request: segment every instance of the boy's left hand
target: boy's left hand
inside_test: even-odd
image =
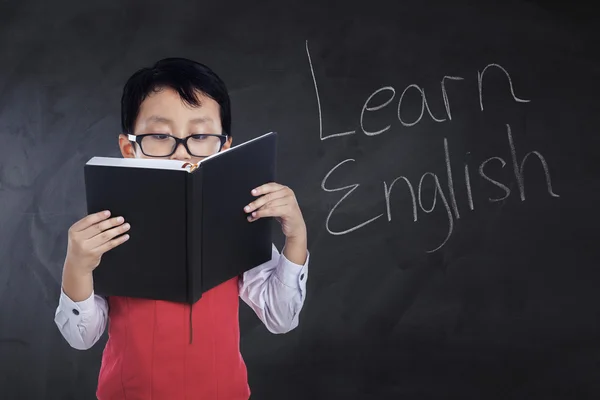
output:
[[[251,214],[248,217],[248,221],[252,222],[264,217],[274,217],[281,224],[284,235],[289,239],[303,239],[306,235],[306,226],[299,206],[294,193],[289,187],[273,182],[262,185],[251,192],[253,196],[261,196],[245,207],[244,211]]]

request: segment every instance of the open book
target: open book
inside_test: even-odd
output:
[[[104,254],[101,262],[94,272],[94,288],[96,294],[104,296],[122,296],[190,303],[194,303],[208,290],[271,259],[272,240],[270,218],[248,223],[243,207],[255,199],[250,190],[265,183],[275,181],[276,165],[276,133],[272,132],[205,158],[195,165],[176,160],[93,157],[84,168],[88,214],[110,209],[112,216],[123,216],[131,225],[128,241]]]

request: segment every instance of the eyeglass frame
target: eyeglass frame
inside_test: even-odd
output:
[[[190,135],[184,138],[179,138],[169,134],[148,133],[146,134],[141,134],[137,135],[129,134],[127,136],[130,141],[138,144],[143,154],[149,157],[163,158],[172,156],[177,150],[177,149],[181,143],[189,154],[194,157],[207,157],[211,155],[197,155],[193,154],[188,147],[187,143],[188,139],[195,137],[202,136],[207,136],[218,137],[220,140],[220,145],[217,153],[222,149],[227,140],[229,136],[224,134],[198,134]],[[171,153],[167,155],[159,156],[150,155],[145,153],[141,143],[144,137],[151,136],[157,136],[155,135],[166,136],[173,138],[176,142]]]

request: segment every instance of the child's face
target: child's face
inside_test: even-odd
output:
[[[165,88],[148,96],[141,105],[133,131],[133,135],[151,134],[166,134],[181,138],[196,134],[222,134],[219,103],[206,96],[199,96],[201,105],[197,107],[192,107],[183,101],[176,91],[169,88]],[[126,135],[120,135],[119,144],[123,157],[130,158],[154,158],[142,153],[139,145],[133,146]],[[190,155],[182,144],[179,144],[174,153],[168,157],[159,157],[196,163],[203,158]],[[231,145],[231,138],[228,138],[222,149],[228,149]],[[213,150],[207,150],[207,152],[219,152],[218,147]]]

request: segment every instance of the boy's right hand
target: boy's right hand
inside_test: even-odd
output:
[[[68,236],[68,244],[66,260],[66,264],[80,272],[85,274],[90,273],[99,265],[102,255],[108,251],[120,245],[129,239],[129,235],[121,235],[129,230],[130,226],[122,217],[109,218],[110,214],[109,210],[97,213],[88,215],[71,226]]]

